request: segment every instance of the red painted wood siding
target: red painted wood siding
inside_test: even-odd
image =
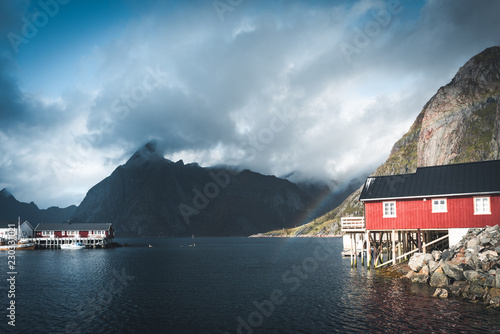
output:
[[[472,196],[468,197],[451,197],[447,198],[447,213],[432,213],[432,198],[422,199],[394,200],[396,203],[396,218],[383,218],[383,201],[369,202],[365,202],[366,229],[371,230],[404,229],[415,229],[466,228],[492,226],[500,223],[500,195],[490,195],[490,204],[491,214],[487,215],[474,215],[474,201]]]

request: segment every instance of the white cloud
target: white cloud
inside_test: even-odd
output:
[[[5,65],[0,62],[0,85],[7,97],[0,97],[0,137],[2,144],[0,151],[0,186],[8,186],[17,197],[25,201],[34,201],[41,206],[79,204],[88,189],[103,178],[149,139],[160,139],[165,149],[165,156],[172,160],[197,161],[203,166],[232,163],[267,174],[283,175],[295,171],[306,177],[344,180],[369,171],[384,161],[394,143],[409,127],[425,103],[440,86],[447,83],[465,60],[487,47],[500,42],[497,32],[500,24],[493,14],[500,4],[494,1],[479,7],[467,1],[428,2],[421,6],[416,2],[401,1],[403,11],[391,17],[391,21],[348,61],[340,48],[341,42],[352,43],[356,32],[374,19],[373,12],[387,7],[386,1],[333,2],[249,2],[237,7],[222,22],[212,7],[199,3],[171,8],[159,4],[129,20],[125,27],[109,26],[110,31],[121,31],[103,44],[95,44],[71,62],[78,64],[73,73],[67,73],[64,81],[73,83],[62,96],[51,96],[22,90]],[[157,86],[151,70],[162,77]]]

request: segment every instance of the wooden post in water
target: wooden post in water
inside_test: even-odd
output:
[[[369,231],[367,231],[366,234],[367,256],[367,269],[370,269],[371,259],[371,253],[370,236]]]
[[[352,269],[354,265],[353,252],[354,247],[353,242],[353,234],[351,233],[349,233],[350,241],[350,253],[351,263],[351,267]]]
[[[402,249],[403,246],[402,241],[402,233],[404,232],[398,231],[398,258],[403,254]],[[403,261],[400,258],[399,262]]]
[[[357,267],[357,247],[356,234],[354,234],[354,266]]]
[[[395,230],[392,230],[392,264],[395,265],[396,263],[396,237]]]
[[[421,253],[422,251],[421,234],[420,229],[417,229],[417,234],[418,252]]]
[[[360,233],[360,238],[362,243],[361,252],[361,265],[363,268],[364,264],[364,253],[366,242],[365,244],[364,234],[362,233]]]

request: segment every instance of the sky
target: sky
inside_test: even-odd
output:
[[[458,0],[426,1],[410,0],[308,1],[196,0],[192,1],[6,0],[0,2],[0,188],[7,188],[21,202],[35,202],[39,207],[79,205],[89,189],[107,176],[148,141],[156,140],[168,160],[198,163],[202,166],[235,165],[268,175],[291,176],[292,180],[335,180],[341,183],[371,172],[387,158],[393,145],[409,128],[426,103],[440,87],[448,83],[467,60],[488,47],[500,44],[500,2],[493,0],[472,1]]]

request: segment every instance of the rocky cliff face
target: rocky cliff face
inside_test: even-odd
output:
[[[500,136],[499,120],[500,116],[500,47],[494,47],[484,51],[467,62],[458,72],[451,82],[440,89],[424,108],[421,129],[417,148],[418,166],[440,165],[454,163],[495,159],[499,158]]]
[[[376,170],[373,175],[389,175],[411,173],[418,167],[496,159],[500,159],[500,47],[491,47],[470,59],[457,73],[450,83],[440,88],[424,107],[409,130],[400,140],[396,142],[387,161]],[[337,234],[340,229],[340,217],[345,216],[358,216],[363,215],[363,207],[359,200],[360,188],[349,196],[340,206],[307,225],[317,226],[303,229],[305,231],[321,231],[327,234]]]
[[[164,158],[154,143],[148,143],[131,157],[126,164],[118,167],[113,173],[90,190],[72,218],[72,222],[112,222],[119,236],[160,236],[183,235],[216,236],[239,235],[244,236],[273,229],[289,227],[302,221],[312,199],[291,182],[271,176],[266,176],[246,170],[241,172],[221,167],[203,168],[196,164],[185,165],[182,161],[175,163]]]

